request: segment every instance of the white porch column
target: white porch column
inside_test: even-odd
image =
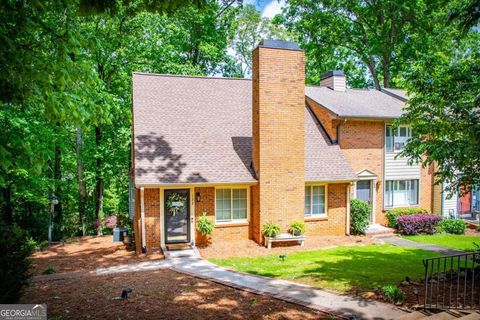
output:
[[[347,186],[347,194],[346,215],[346,235],[350,235],[350,200],[351,194],[350,196],[351,188],[351,184],[350,184],[348,185]]]
[[[372,196],[371,194],[372,200],[372,224],[375,224],[376,222],[376,197],[377,189],[376,191],[377,179],[375,178],[372,180],[371,181],[372,185],[371,186]]]
[[[140,199],[141,215],[141,219],[142,239],[142,249],[145,248],[146,248],[146,238],[145,217],[145,213],[144,194],[144,190],[143,186],[140,190]]]

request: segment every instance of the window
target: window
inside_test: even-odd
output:
[[[226,222],[242,220],[247,220],[247,189],[216,189],[216,221],[221,222]]]
[[[394,180],[386,181],[385,188],[385,207],[394,207],[401,206],[418,205],[418,181],[420,181],[416,179],[414,180]]]
[[[410,127],[406,126],[401,126],[396,128],[396,130],[393,129],[392,126],[386,126],[385,137],[385,147],[387,152],[397,152],[401,151],[405,148],[405,144],[412,135],[412,131]]]
[[[305,217],[309,217],[321,215],[326,215],[326,186],[305,186]]]

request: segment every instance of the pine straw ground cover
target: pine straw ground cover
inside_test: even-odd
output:
[[[21,303],[47,303],[49,319],[196,319],[331,319],[329,316],[310,309],[269,297],[238,290],[208,281],[181,274],[167,269],[162,270],[126,273],[104,276],[88,276],[80,278],[33,282],[22,298]],[[134,289],[128,299],[122,300],[117,298],[126,287]]]
[[[123,264],[136,263],[148,260],[156,260],[165,258],[161,252],[147,255],[136,255],[134,251],[128,251],[123,243],[119,242],[113,242],[112,235],[96,237],[90,236],[70,239],[64,244],[55,244],[47,247],[44,251],[40,251],[33,254],[34,272],[38,275],[48,268],[52,268],[57,273],[84,271],[90,271],[99,268],[113,266]]]

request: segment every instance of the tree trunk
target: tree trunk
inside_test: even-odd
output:
[[[62,236],[61,228],[63,220],[63,215],[61,194],[62,194],[61,182],[62,174],[61,170],[62,154],[62,150],[60,145],[57,140],[55,143],[54,172],[55,194],[58,197],[59,201],[54,207],[54,215],[53,222],[54,220],[53,236],[54,240],[61,240]]]
[[[81,157],[82,153],[83,145],[82,132],[80,127],[77,127],[76,138],[76,145],[77,167],[77,171],[79,187],[79,204],[78,208],[79,212],[79,218],[81,226],[82,236],[86,235],[85,234],[85,227],[86,205],[86,198],[87,194],[86,189],[86,185],[84,177],[84,165]]]
[[[7,186],[1,188],[2,192],[3,200],[3,219],[4,221],[7,225],[11,225],[13,222],[13,216],[12,195],[12,188],[10,184],[7,184]]]
[[[376,74],[376,70],[374,64],[370,62],[366,62],[367,66],[372,76],[372,78],[374,82],[375,89],[380,90],[381,90],[378,78]]]
[[[95,127],[96,147],[97,147],[96,170],[96,206],[95,204],[96,212],[96,216],[100,224],[98,230],[98,235],[102,235],[101,223],[103,216],[103,194],[104,184],[102,175],[101,171],[101,167],[102,163],[100,155],[98,153],[100,149],[100,146],[102,138],[102,130],[100,126]]]
[[[389,88],[390,80],[391,80],[390,69],[390,58],[388,55],[384,55],[383,60],[382,66],[383,78],[383,87],[385,88]]]

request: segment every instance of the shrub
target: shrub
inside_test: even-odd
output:
[[[306,227],[305,223],[301,221],[293,221],[291,225],[289,230],[292,235],[295,236],[301,235],[305,233]]]
[[[266,222],[262,227],[261,231],[263,235],[270,237],[275,237],[280,231],[280,227],[272,222]]]
[[[44,275],[46,275],[56,273],[55,269],[53,267],[49,266],[41,273]]]
[[[404,302],[405,298],[405,294],[402,289],[401,289],[394,285],[388,285],[383,287],[383,291],[385,295],[386,300],[391,303],[397,304],[401,304]]]
[[[207,218],[207,212],[204,212],[202,216],[198,219],[197,228],[197,229],[202,235],[207,236],[205,235],[210,235],[213,231],[214,226],[212,221],[211,220]]]
[[[445,232],[451,234],[465,234],[466,224],[463,220],[457,219],[452,219],[446,218],[448,219],[443,219],[439,224],[437,228],[438,232]]]
[[[428,214],[417,214],[415,215],[402,215],[397,218],[398,226],[399,230],[405,234],[410,235],[422,233],[432,234],[436,232],[436,228],[438,224],[441,220],[440,216]]]
[[[28,283],[31,276],[31,261],[29,257],[33,252],[34,248],[28,240],[24,232],[19,228],[15,226],[7,226],[1,223],[0,224],[0,289],[0,304],[7,304],[16,303],[20,297],[24,288]]]
[[[102,226],[102,222],[101,221],[97,219],[98,220],[93,220],[92,223],[92,225],[94,229],[95,233],[96,233],[98,229]]]
[[[369,225],[369,221],[371,210],[372,210],[370,205],[364,201],[357,199],[352,199],[350,204],[351,208],[351,234],[364,234],[365,230]]]
[[[398,208],[390,210],[386,213],[386,217],[388,221],[388,225],[389,227],[397,229],[398,225],[397,220],[398,216],[407,215],[421,214],[425,214],[429,212],[428,211],[424,209],[420,208]]]

